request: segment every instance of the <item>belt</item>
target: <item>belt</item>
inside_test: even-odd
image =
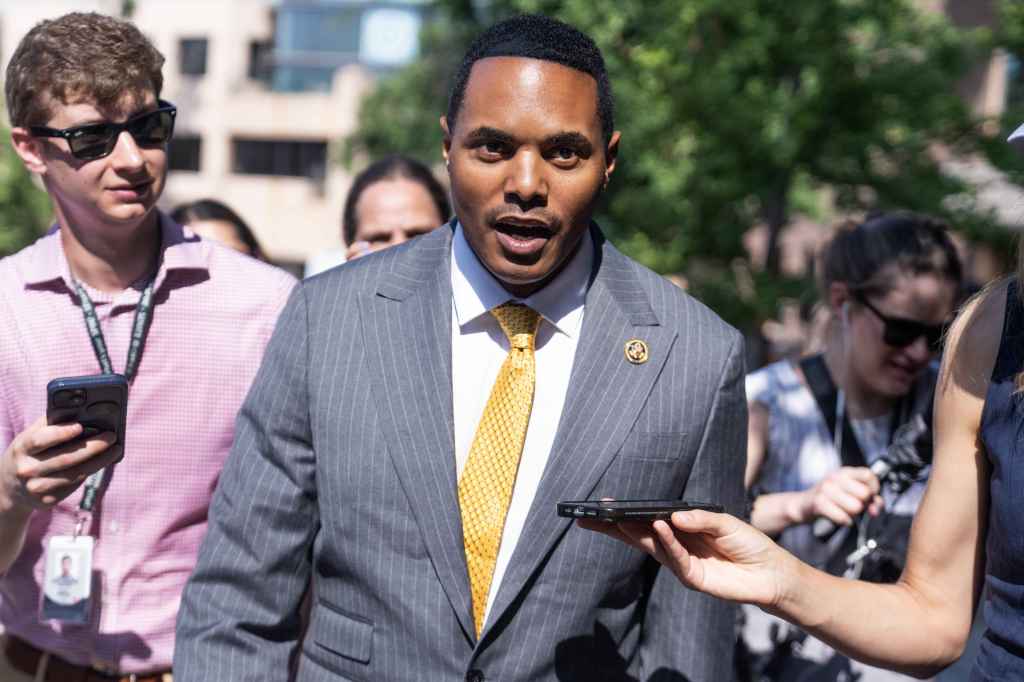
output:
[[[46,653],[21,639],[8,634],[5,637],[4,654],[13,668],[30,676],[36,676],[41,664],[45,667],[45,672],[39,679],[43,682],[169,682],[171,678],[169,671],[152,673],[126,675],[106,672],[86,666],[73,664],[51,654]]]

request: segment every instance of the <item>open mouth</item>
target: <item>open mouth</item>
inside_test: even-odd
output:
[[[539,221],[530,221],[506,219],[500,219],[493,224],[499,241],[504,249],[509,253],[521,256],[528,256],[538,253],[556,233],[549,226]]]

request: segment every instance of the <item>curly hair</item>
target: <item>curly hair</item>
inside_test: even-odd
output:
[[[7,67],[5,89],[7,108],[13,127],[45,124],[52,114],[52,103],[91,102],[101,109],[115,108],[128,93],[151,91],[159,98],[163,83],[162,70],[164,57],[136,26],[126,21],[96,13],[69,13],[58,18],[37,23],[21,40]]]

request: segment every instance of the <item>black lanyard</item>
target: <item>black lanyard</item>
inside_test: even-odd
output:
[[[155,277],[147,283],[143,290],[138,303],[133,321],[131,338],[123,375],[130,384],[136,373],[148,331],[152,312],[152,305]],[[97,359],[103,374],[114,374],[114,370],[93,302],[78,281],[72,279],[81,306],[87,330]],[[97,501],[99,491],[102,485],[106,468],[89,476],[84,485],[82,498],[79,507],[82,512],[88,513],[92,511]],[[80,521],[76,536],[82,525]]]
[[[123,375],[130,384],[137,370],[148,329],[152,311],[152,299],[155,279],[151,279],[143,290],[139,300],[134,318],[130,343]],[[94,304],[77,280],[73,280],[83,313],[87,330],[102,373],[107,374],[115,373],[95,309]]]

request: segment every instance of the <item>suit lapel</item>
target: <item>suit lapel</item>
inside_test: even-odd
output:
[[[395,254],[392,271],[382,276],[375,295],[362,300],[361,314],[368,355],[376,362],[378,374],[375,389],[383,433],[400,480],[413,511],[438,578],[468,639],[474,631],[459,509],[456,492],[452,395],[450,246],[452,230],[442,228]]]
[[[660,326],[634,270],[635,266],[595,232],[599,257],[595,276],[587,295],[583,326],[575,356],[569,386],[558,429],[545,471],[488,620],[489,624],[496,623],[524,589],[525,585],[573,521],[556,515],[558,501],[587,499],[618,451],[633,425],[674,344],[676,333]],[[636,338],[645,341],[649,348],[649,360],[642,364],[632,364],[626,360],[624,349],[627,341]]]

